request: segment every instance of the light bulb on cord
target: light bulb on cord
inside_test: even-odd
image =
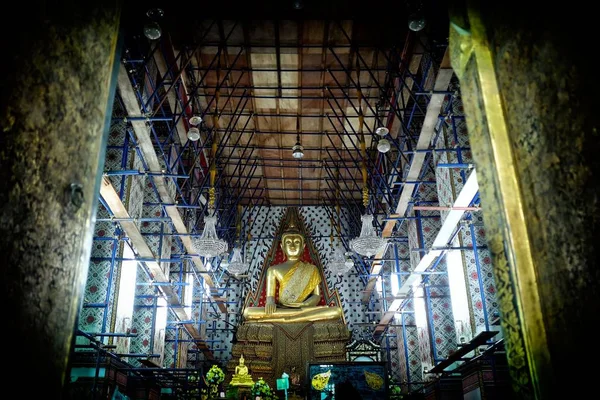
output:
[[[375,131],[376,134],[383,137],[389,133],[389,129],[386,127],[381,126],[383,127],[378,127]]]
[[[200,136],[200,132],[198,128],[196,127],[192,127],[188,130],[187,135],[188,139],[191,141],[195,141],[199,140]]]
[[[303,157],[304,155],[304,149],[300,142],[300,138],[298,133],[297,137],[297,141],[295,145],[293,146],[292,150],[292,156],[295,158],[299,159]]]
[[[419,13],[415,13],[410,16],[409,15],[408,24],[409,29],[415,32],[416,32],[420,31],[424,29],[426,25],[426,20],[424,16]]]
[[[162,34],[162,30],[160,26],[157,22],[153,21],[148,21],[144,26],[144,34],[148,39],[152,40],[156,40],[160,38]]]
[[[201,116],[197,115],[193,115],[189,120],[189,122],[192,126],[196,126],[199,125],[202,121],[202,120]]]
[[[144,34],[147,38],[151,40],[155,40],[159,39],[162,35],[162,30],[160,26],[157,21],[159,19],[163,17],[164,13],[162,9],[158,8],[154,8],[147,11],[146,15],[149,19],[144,25],[143,30]]]
[[[384,138],[382,139],[380,139],[377,145],[377,148],[380,153],[385,153],[389,151],[391,147],[390,141]]]

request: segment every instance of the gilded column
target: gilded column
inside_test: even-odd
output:
[[[600,168],[597,101],[598,85],[597,73],[577,46],[578,42],[594,31],[585,11],[575,7],[554,9],[546,5],[529,10],[521,4],[467,1],[467,5],[454,9],[451,14],[450,43],[453,66],[460,80],[470,138],[479,181],[487,236],[492,255],[500,303],[501,318],[515,398],[558,398],[568,394],[574,399],[596,372],[581,366],[581,351],[590,344],[589,320],[600,310],[600,270],[598,266],[600,235]],[[578,30],[571,30],[566,21],[576,21]]]

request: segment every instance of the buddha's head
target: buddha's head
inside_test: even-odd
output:
[[[282,249],[285,254],[289,260],[295,260],[299,259],[304,249],[304,238],[301,232],[296,227],[294,222],[292,221],[288,227],[282,235],[281,244]]]
[[[243,366],[244,364],[244,359],[243,354],[242,354],[239,360],[239,364]]]

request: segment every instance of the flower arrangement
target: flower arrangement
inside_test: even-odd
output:
[[[252,387],[251,392],[252,397],[258,396],[264,400],[277,400],[278,396],[275,393],[270,387],[267,382],[266,383],[261,376],[254,384]]]
[[[206,374],[206,378],[207,384],[213,386],[217,386],[223,382],[225,377],[224,373],[221,368],[217,365],[216,364],[212,366]]]
[[[403,397],[401,393],[401,387],[399,383],[397,383],[395,379],[389,374],[388,375],[388,384],[390,396],[390,399],[402,399]]]

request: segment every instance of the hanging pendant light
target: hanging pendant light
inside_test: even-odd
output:
[[[353,266],[352,262],[348,263],[349,260],[345,257],[349,254],[344,252],[344,248],[340,238],[339,246],[333,247],[334,237],[334,232],[337,231],[337,233],[341,235],[339,208],[339,204],[336,204],[337,218],[336,222],[332,216],[331,219],[331,233],[330,240],[332,248],[334,248],[332,255],[327,265],[328,269],[332,271],[333,274],[342,275],[348,272]],[[339,178],[339,170],[336,169],[336,178]],[[336,195],[336,199],[339,197],[339,191]],[[336,188],[336,191],[339,187],[339,184]]]
[[[143,29],[144,34],[147,38],[151,40],[155,40],[159,39],[162,35],[162,30],[160,25],[158,22],[164,15],[163,9],[158,8],[154,8],[146,11],[147,20],[144,24]]]
[[[235,275],[239,275],[243,274],[248,270],[249,264],[245,262],[241,253],[241,249],[238,247],[233,248],[233,254],[231,259],[226,269],[231,273]]]
[[[345,260],[344,254],[339,247],[336,247],[328,263],[328,269],[332,271],[332,273],[339,275],[343,274],[347,271],[345,263],[346,259]]]
[[[377,236],[373,224],[373,216],[368,213],[369,197],[369,192],[367,182],[368,174],[366,164],[367,157],[366,150],[366,144],[363,132],[363,119],[362,108],[360,107],[362,95],[359,90],[359,128],[362,162],[361,169],[363,181],[363,205],[365,208],[365,214],[361,216],[362,224],[360,236],[350,241],[350,248],[359,254],[369,257],[373,255],[386,244],[386,240],[381,237]],[[376,129],[376,134],[382,137],[389,133],[388,128],[381,126]]]
[[[238,244],[234,247],[232,257],[227,266],[227,270],[231,273],[237,276],[244,274],[248,269],[249,263],[245,262],[242,253],[242,249],[243,245],[241,242],[241,223],[242,207],[238,205],[237,219],[236,226],[236,234],[238,238]]]
[[[384,153],[388,152],[391,148],[391,144],[390,143],[387,139],[383,138],[379,140],[377,145],[377,149],[380,153]]]
[[[228,251],[228,245],[226,241],[219,239],[216,232],[216,225],[217,219],[214,210],[209,210],[209,215],[204,218],[205,225],[202,233],[200,237],[196,237],[194,241],[194,245],[199,255],[209,258],[211,258],[224,253]]]
[[[295,145],[293,146],[292,151],[292,156],[297,159],[299,159],[303,157],[304,155],[304,149],[301,143],[300,142],[300,137],[298,133],[297,137],[297,141]]]
[[[384,136],[385,136],[389,133],[389,129],[386,127],[380,126],[382,127],[378,127],[375,131],[376,134],[383,137]]]
[[[346,273],[354,266],[353,262],[345,257],[345,254],[340,247],[336,247],[336,248],[333,252],[333,254],[327,265],[328,269],[334,274],[338,275],[342,275]]]
[[[201,115],[195,112],[196,108],[196,97],[192,96],[191,100],[192,114],[188,121],[191,126],[188,130],[187,134],[187,138],[191,141],[196,141],[200,139],[200,131],[198,127],[203,121]]]
[[[354,267],[354,262],[351,258],[352,253],[350,252],[346,252],[345,255],[346,256],[345,263],[346,270],[348,271]]]
[[[200,132],[198,128],[194,126],[189,129],[187,133],[187,138],[191,141],[196,141],[200,139]]]
[[[350,247],[359,254],[370,257],[377,253],[387,242],[387,240],[377,235],[373,226],[373,216],[368,213],[361,216],[362,226],[360,236],[350,241]]]
[[[216,135],[218,128],[218,114],[215,112],[214,130],[215,134],[211,148],[211,165],[209,169],[210,181],[208,205],[208,215],[204,217],[204,228],[202,234],[199,238],[195,238],[194,245],[199,255],[210,258],[226,253],[228,249],[228,243],[217,236],[216,229],[217,218],[215,206],[216,194],[215,182],[217,169],[216,166],[216,160],[218,141]]]
[[[202,123],[202,117],[199,115],[193,115],[189,120],[190,125],[195,126],[197,126]]]

